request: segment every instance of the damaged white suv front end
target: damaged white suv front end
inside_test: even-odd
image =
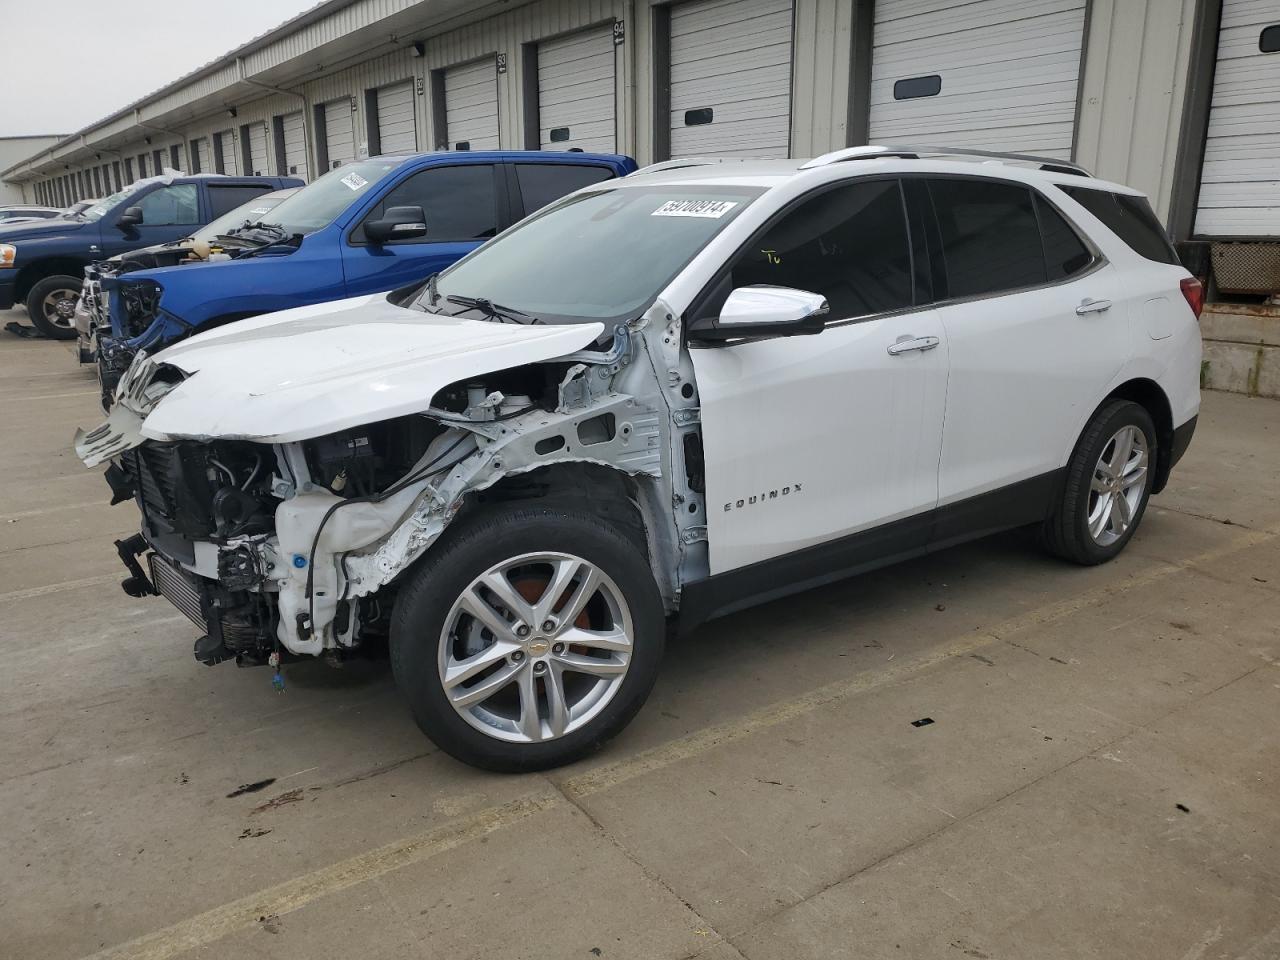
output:
[[[76,437],[77,452],[90,467],[112,460],[107,475],[118,497],[136,496],[144,514],[141,538],[125,545],[133,556],[147,552],[151,570],[137,572],[125,588],[139,594],[162,592],[209,634],[196,643],[201,661],[264,662],[274,650],[312,656],[356,647],[364,627],[384,613],[373,599],[433,544],[468,501],[494,486],[557,463],[610,468],[628,476],[637,507],[653,515],[659,508],[670,414],[648,353],[648,315],[605,336],[602,324],[539,326],[413,314],[383,297],[367,297],[248,321],[135,362],[119,387],[112,415],[102,426]],[[670,556],[683,533],[668,509],[655,547]],[[307,376],[279,358],[287,349],[323,358]]]
[[[540,300],[536,316],[474,298],[495,275],[466,266],[530,230],[529,248],[546,249],[534,216],[415,292],[365,297],[267,315],[219,328],[134,362],[119,384],[108,421],[76,438],[77,453],[89,467],[105,464],[115,503],[134,498],[143,515],[140,534],[116,544],[131,574],[122,586],[131,595],[163,594],[203,631],[194,652],[203,663],[273,664],[305,656],[342,657],[367,643],[390,639],[393,667],[421,726],[446,749],[473,763],[505,769],[560,763],[598,744],[637,710],[653,681],[668,616],[677,608],[680,584],[708,570],[698,417],[691,358],[661,290],[732,217],[667,220],[664,232],[685,234],[681,247],[661,239],[655,277],[625,281],[617,304],[588,291],[586,310],[570,316],[584,291],[567,291],[562,305]],[[569,198],[591,216],[650,217],[671,193],[631,190]],[[505,548],[534,528],[548,531],[519,553]],[[719,209],[742,208],[762,190],[750,188]]]

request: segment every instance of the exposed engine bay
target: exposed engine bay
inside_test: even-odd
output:
[[[196,657],[209,664],[232,658],[244,665],[278,661],[279,655],[342,655],[385,633],[399,578],[458,518],[497,500],[565,497],[642,531],[665,599],[674,608],[681,582],[707,574],[705,523],[701,499],[701,449],[696,416],[684,416],[691,369],[669,337],[645,338],[646,318],[617,328],[610,345],[452,382],[432,395],[422,410],[291,442],[265,442],[261,439],[157,437],[142,424],[188,374],[140,353],[122,379],[110,419],[77,439],[77,451],[89,466],[105,462],[114,503],[133,498],[142,512],[142,532],[116,544],[132,574],[122,585],[131,595],[162,594],[207,633],[196,645]]]

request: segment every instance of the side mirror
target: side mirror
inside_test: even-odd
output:
[[[691,331],[690,335],[701,340],[719,341],[732,339],[781,336],[812,335],[822,332],[829,309],[828,301],[819,294],[791,288],[765,285],[753,285],[734,289],[729,295],[715,324],[707,328]]]
[[[407,205],[388,208],[381,219],[368,221],[364,225],[365,235],[369,242],[379,244],[392,241],[419,238],[426,235],[427,229],[424,211],[420,205]]]
[[[129,229],[144,222],[143,212],[141,206],[131,206],[126,208],[117,220],[117,226],[122,229]]]

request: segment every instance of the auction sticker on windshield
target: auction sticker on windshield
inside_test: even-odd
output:
[[[737,201],[707,200],[671,200],[664,203],[652,212],[652,216],[710,218],[719,219],[739,204]]]
[[[354,171],[341,178],[341,182],[354,191],[358,190],[369,183],[369,182]]]

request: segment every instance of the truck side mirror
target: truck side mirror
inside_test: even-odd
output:
[[[117,220],[117,226],[122,229],[129,229],[144,222],[143,212],[141,206],[131,206],[126,208]]]
[[[416,205],[406,205],[388,208],[381,219],[367,221],[364,226],[365,235],[370,243],[379,244],[394,241],[418,238],[427,235],[427,227],[423,207]]]

